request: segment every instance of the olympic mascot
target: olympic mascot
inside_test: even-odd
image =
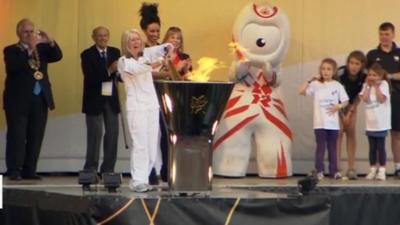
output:
[[[249,4],[243,8],[236,19],[233,29],[233,41],[231,45],[235,53],[235,59],[231,66],[230,79],[236,83],[214,137],[213,146],[213,174],[231,177],[245,177],[248,166],[254,138],[256,152],[258,173],[260,177],[277,178],[287,177],[292,175],[291,149],[292,133],[289,127],[286,112],[278,90],[277,73],[286,54],[289,46],[290,30],[288,19],[284,12],[279,8],[263,2]]]

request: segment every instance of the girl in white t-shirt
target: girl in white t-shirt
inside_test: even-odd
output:
[[[390,94],[388,82],[386,80],[387,75],[385,71],[379,64],[375,63],[368,70],[367,78],[362,90],[359,95],[366,105],[365,107],[366,131],[368,138],[370,150],[369,151],[370,171],[366,177],[368,179],[386,180],[385,166],[386,162],[385,139],[389,130],[391,129],[391,111]]]
[[[339,113],[342,108],[346,106],[349,98],[343,86],[337,81],[332,79],[337,69],[337,64],[332,58],[326,58],[321,63],[319,70],[319,74],[301,86],[299,91],[301,95],[313,96],[314,100],[313,121],[314,133],[315,131],[316,144],[315,167],[318,179],[323,179],[324,175],[324,157],[326,148],[328,149],[329,169],[330,178],[340,179],[341,175],[338,170],[337,159],[337,143],[340,126],[339,125]]]

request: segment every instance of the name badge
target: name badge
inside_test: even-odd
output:
[[[102,82],[102,88],[101,92],[102,96],[112,96],[112,92],[113,88],[112,82]]]

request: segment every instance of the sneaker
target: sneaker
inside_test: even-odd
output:
[[[22,178],[20,172],[16,172],[12,171],[14,172],[7,172],[8,179],[14,181],[20,181]]]
[[[157,175],[156,176],[156,172],[154,168],[153,168],[149,176],[149,184],[152,185],[158,185],[159,183],[159,179]]]
[[[144,184],[139,184],[132,186],[130,184],[130,189],[135,192],[141,193],[149,191],[149,185],[142,183]]]
[[[394,177],[398,179],[400,179],[400,169],[396,169],[398,170],[395,170]]]
[[[357,173],[355,169],[349,169],[346,174],[346,177],[350,180],[356,180],[358,177]]]
[[[317,179],[320,181],[324,179],[324,175],[323,172],[318,172],[316,175]]]
[[[378,180],[382,180],[382,181],[386,180],[386,173],[385,168],[379,168],[378,173],[377,173],[375,178]]]
[[[336,172],[333,177],[333,178],[337,180],[342,179],[342,176],[340,172]]]
[[[376,167],[372,167],[371,166],[370,171],[366,177],[366,179],[370,180],[375,179],[377,172],[377,171]]]
[[[22,179],[33,180],[42,180],[42,177],[35,173],[31,174],[23,174],[21,175]]]

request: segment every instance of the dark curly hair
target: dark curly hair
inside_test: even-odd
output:
[[[139,11],[140,17],[141,15],[140,25],[142,30],[146,30],[148,25],[152,23],[158,23],[156,24],[161,25],[160,23],[160,19],[158,15],[158,4],[156,3],[149,3],[143,2],[141,7]]]

